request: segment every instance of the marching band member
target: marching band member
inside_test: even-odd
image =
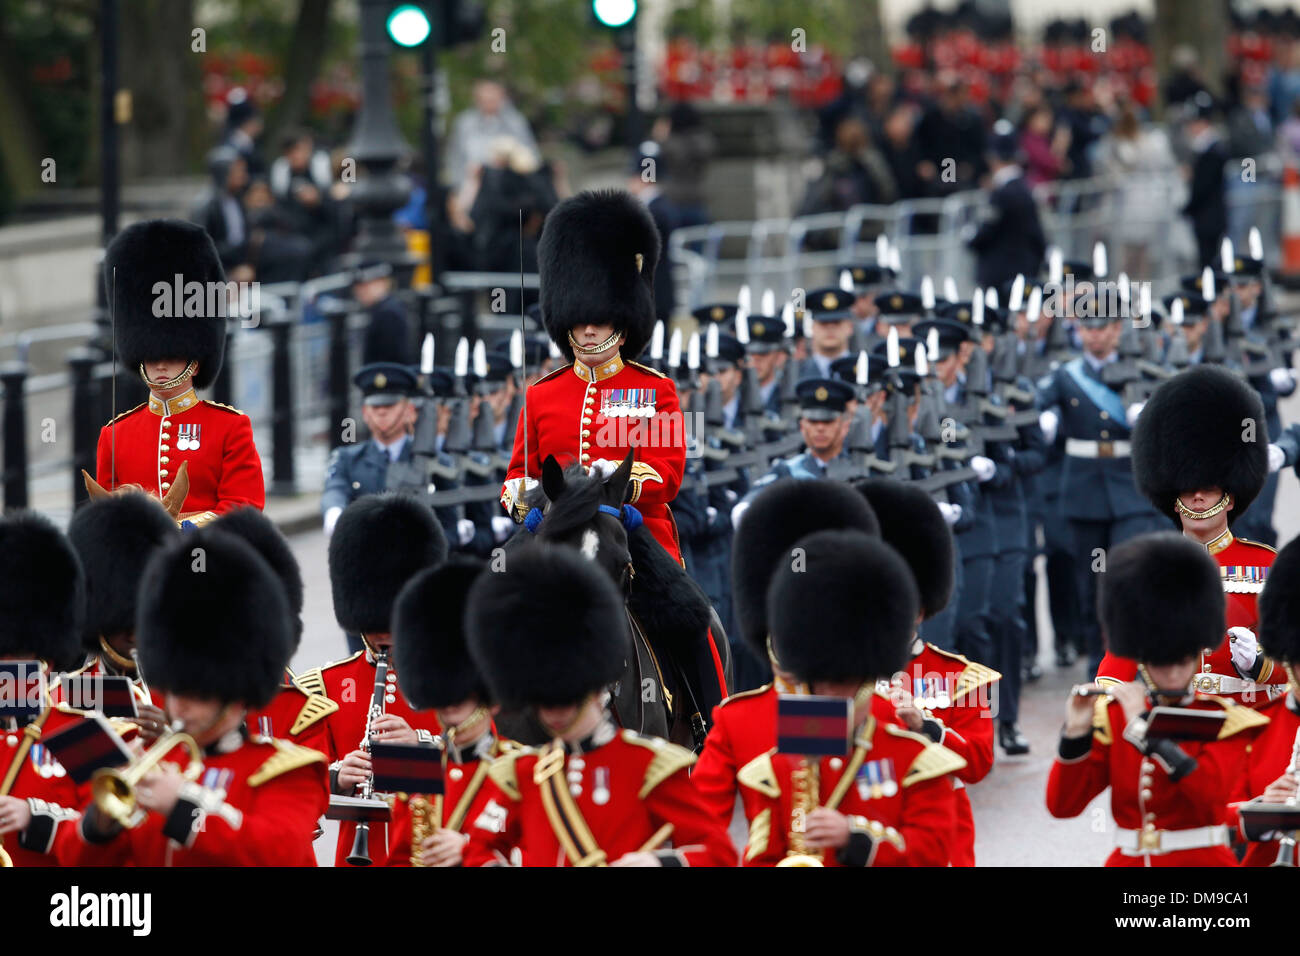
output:
[[[264,706],[274,694],[292,648],[292,625],[284,588],[264,560],[246,542],[214,530],[200,529],[163,547],[146,567],[139,599],[137,637],[141,667],[164,694],[167,713],[198,747],[197,755],[176,746],[133,787],[137,811],[124,820],[90,801],[77,825],[59,827],[54,850],[63,865],[138,866],[315,866],[311,837],[327,803],[325,760],[319,752],[250,732],[245,719],[249,708]]]
[[[1217,366],[1199,366],[1181,373],[1159,387],[1140,414],[1133,437],[1133,467],[1136,484],[1151,502],[1179,525],[1184,535],[1204,547],[1217,563],[1226,600],[1225,626],[1215,640],[1203,646],[1194,685],[1197,691],[1224,696],[1250,706],[1261,706],[1286,690],[1287,673],[1265,657],[1257,638],[1258,617],[1256,602],[1276,553],[1270,546],[1235,537],[1230,526],[1254,501],[1269,472],[1263,407],[1256,392],[1230,372]],[[1133,681],[1137,673],[1136,662],[1121,659],[1113,650],[1107,653],[1097,674],[1099,684]],[[1246,438],[1250,421],[1258,432]]]
[[[680,547],[669,503],[676,497],[684,473],[687,435],[673,379],[635,361],[649,342],[655,322],[653,283],[661,249],[659,232],[645,206],[624,191],[584,192],[563,201],[548,214],[538,246],[542,314],[547,332],[569,362],[527,389],[500,502],[521,523],[526,515],[524,478],[537,482],[543,461],[552,454],[563,466],[572,461],[611,472],[636,447],[629,502],[637,507],[653,536],[680,563]]]
[[[278,737],[323,753],[328,753],[325,718],[339,709],[338,705],[323,693],[303,687],[287,666],[275,695],[265,707],[250,709],[247,720],[250,728],[267,737]],[[294,638],[291,656],[297,651],[302,635],[303,583],[300,569],[288,542],[271,520],[256,508],[242,507],[216,518],[213,526],[241,538],[258,552],[280,579],[289,603]]]
[[[393,612],[394,652],[410,704],[419,710],[433,710],[443,728],[441,744],[444,754],[444,793],[434,796],[400,793],[394,803],[387,866],[458,866],[462,861],[470,823],[479,817],[487,801],[484,787],[492,761],[506,752],[508,745],[496,736],[493,718],[497,708],[465,645],[464,614],[468,592],[485,567],[481,560],[453,556],[444,565],[417,573],[399,594]]]
[[[956,866],[974,866],[974,821],[966,785],[980,782],[989,773],[994,763],[994,711],[1000,680],[999,672],[922,640],[918,633],[912,637],[909,661],[894,678],[890,694],[902,726],[948,748],[967,763],[954,776],[957,821],[951,863]],[[919,590],[920,608],[918,624],[944,609],[953,590],[954,562],[952,535],[935,501],[923,490],[887,479],[871,479],[857,483],[881,522],[881,537],[905,559]]]
[[[340,627],[360,634],[366,647],[352,656],[300,674],[297,683],[309,692],[323,694],[339,707],[325,719],[332,793],[352,795],[371,774],[371,759],[363,744],[367,737],[387,743],[431,742],[440,727],[434,713],[415,713],[398,686],[398,674],[389,657],[392,645],[390,618],[397,595],[414,574],[445,561],[448,543],[433,511],[414,497],[388,493],[362,497],[345,508],[330,539],[328,557],[335,615]],[[379,654],[389,659],[384,713],[370,717]],[[357,823],[347,820],[340,822],[335,866],[345,865],[356,835]],[[383,865],[389,843],[384,823],[371,824],[370,855],[375,865]]]
[[[73,548],[51,522],[39,514],[21,512],[0,519],[0,662],[39,660],[47,675],[78,658],[85,594],[82,570]],[[56,862],[50,854],[58,824],[76,818],[77,794],[73,783],[40,740],[83,719],[83,713],[51,701],[47,692],[39,716],[22,725],[19,717],[0,716],[0,853],[8,856],[14,866],[50,866]]]
[[[554,739],[550,744],[505,754],[490,766],[486,805],[472,823],[463,861],[470,866],[505,864],[516,849],[523,866],[733,866],[736,858],[724,826],[706,812],[687,774],[696,757],[690,751],[660,739],[617,728],[609,716],[607,686],[621,676],[632,641],[621,597],[607,576],[575,550],[531,543],[510,552],[504,571],[482,574],[470,592],[465,621],[469,648],[495,699],[505,706],[531,706]]]
[[[171,487],[181,465],[188,462],[189,488],[181,518],[197,525],[241,505],[264,507],[264,479],[249,417],[228,405],[199,399],[195,390],[213,383],[222,365],[227,333],[225,277],[213,242],[200,227],[177,220],[152,220],[132,225],[119,233],[105,251],[104,276],[119,358],[132,373],[138,373],[150,390],[149,401],[117,416],[100,431],[97,452],[97,482],[110,492],[123,484],[135,484],[161,499]],[[193,289],[201,290],[202,305],[197,307]]]
[[[803,757],[777,751],[775,734],[764,752],[741,767],[737,775],[750,833],[744,856],[745,865],[942,866],[951,858],[956,806],[951,775],[966,766],[964,760],[926,736],[904,729],[892,703],[876,691],[877,683],[904,667],[920,608],[917,589],[905,562],[888,544],[857,530],[821,531],[800,539],[794,548],[799,559],[781,563],[773,573],[767,597],[772,652],[779,668],[794,676],[799,692],[851,700],[852,751],[843,756]]]
[[[1225,806],[1244,765],[1251,734],[1269,719],[1226,698],[1197,694],[1190,689],[1202,649],[1219,638],[1224,611],[1224,598],[1215,564],[1200,544],[1171,533],[1151,533],[1134,538],[1111,551],[1099,593],[1098,610],[1109,645],[1119,654],[1136,662],[1141,682],[1110,684],[1099,697],[1080,692],[1099,689],[1096,684],[1074,689],[1067,704],[1066,719],[1047,785],[1047,808],[1055,818],[1077,817],[1099,793],[1111,787],[1111,809],[1118,831],[1117,846],[1105,863],[1109,866],[1235,866],[1237,861],[1229,848]],[[1147,735],[1147,717],[1158,704],[1224,714],[1225,719],[1215,741],[1181,741]]]

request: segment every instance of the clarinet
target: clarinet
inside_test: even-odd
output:
[[[370,752],[372,726],[374,719],[385,714],[385,701],[388,665],[387,652],[379,649],[376,653],[376,675],[371,705],[367,715],[366,725],[360,748]],[[371,866],[373,861],[369,854],[368,846],[370,825],[367,821],[359,821],[357,826],[353,847],[347,859],[348,863],[355,866]],[[362,783],[360,795],[365,800],[373,799],[373,773]]]
[[[1283,834],[1279,841],[1279,851],[1272,867],[1294,867],[1293,859],[1296,842],[1296,831],[1288,831]],[[1293,747],[1292,761],[1286,772],[1295,777],[1300,776],[1300,731],[1298,729]],[[1295,807],[1300,801],[1300,790],[1286,800],[1287,807]]]

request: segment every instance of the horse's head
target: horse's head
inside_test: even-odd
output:
[[[182,461],[175,478],[168,491],[162,497],[161,504],[173,519],[179,523],[182,510],[190,486],[187,468],[188,462]],[[124,484],[112,492],[105,489],[83,469],[82,476],[90,501],[108,497],[113,494],[147,493],[142,486],[135,484]]]
[[[606,570],[615,582],[626,589],[632,573],[626,522],[636,511],[624,508],[634,456],[630,451],[622,464],[608,477],[588,473],[577,463],[564,469],[551,455],[543,463],[540,493],[536,492],[527,500],[530,505],[541,509],[544,517],[534,525],[537,538],[571,546]]]

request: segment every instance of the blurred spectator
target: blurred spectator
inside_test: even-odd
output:
[[[919,172],[922,157],[914,135],[917,113],[915,105],[907,102],[899,102],[889,111],[882,125],[883,135],[880,148],[889,168],[897,190],[897,198],[901,200],[919,198],[925,195],[925,185]]]
[[[845,68],[843,78],[843,88],[839,95],[817,111],[818,125],[818,145],[820,153],[828,151],[834,146],[835,130],[843,119],[854,115],[867,121],[872,136],[878,135],[879,127],[871,122],[866,101],[867,84],[875,75],[870,62],[859,58],[850,61]]]
[[[1217,263],[1220,243],[1227,227],[1224,170],[1228,157],[1226,148],[1214,126],[1215,105],[1208,92],[1197,93],[1186,105],[1187,113],[1184,128],[1185,137],[1192,155],[1190,167],[1185,171],[1190,183],[1188,198],[1181,212],[1190,219],[1197,243],[1200,268]]]
[[[993,126],[988,161],[991,169],[990,182],[989,211],[977,229],[972,229],[967,242],[976,255],[976,285],[985,288],[1000,288],[1020,274],[1031,276],[1038,274],[1046,248],[1046,241],[1035,205],[1021,168],[1016,162],[1018,144],[1014,129],[1008,121],[1000,120]]]
[[[481,79],[475,82],[473,89],[474,106],[457,115],[453,121],[447,149],[446,166],[447,183],[453,189],[459,188],[475,166],[481,166],[490,162],[493,143],[501,137],[509,137],[531,150],[536,150],[536,143],[526,118],[509,102],[504,86],[495,80]]]
[[[970,103],[966,86],[956,73],[945,72],[938,77],[938,97],[925,112],[917,127],[918,146],[922,157],[920,173],[931,195],[945,195],[972,188],[987,170],[985,155],[985,131],[983,119]]]
[[[248,175],[265,175],[266,167],[257,150],[257,141],[263,131],[263,122],[260,112],[242,87],[234,87],[227,95],[227,108],[226,127],[222,143],[236,151],[245,161]]]
[[[822,175],[809,186],[800,210],[801,215],[847,210],[856,204],[890,204],[897,198],[897,189],[888,163],[872,143],[864,121],[856,117],[850,117],[841,121],[836,130],[836,146],[826,158]]]
[[[262,282],[302,281],[308,277],[313,255],[313,241],[298,232],[295,220],[276,202],[266,178],[258,178],[251,181],[244,195],[244,208],[249,237],[248,248],[248,260],[255,270],[258,280]]]
[[[1098,109],[1091,83],[1072,80],[1065,88],[1065,105],[1060,114],[1060,122],[1069,130],[1069,141],[1066,155],[1067,167],[1064,171],[1064,179],[1084,179],[1093,176],[1093,157],[1094,145],[1107,131],[1109,124],[1104,114]]]
[[[359,265],[353,276],[352,296],[362,310],[369,314],[369,322],[364,333],[361,365],[368,365],[378,362],[393,362],[405,365],[414,365],[419,357],[414,345],[410,324],[405,307],[395,294],[391,264],[378,260],[366,260]]]
[[[1300,156],[1300,100],[1297,100],[1292,106],[1290,115],[1286,119],[1279,130],[1278,145],[1288,153],[1288,158],[1293,161]]]
[[[704,225],[711,221],[705,198],[709,165],[716,150],[714,138],[704,125],[699,111],[689,102],[673,103],[664,123],[656,123],[654,138],[660,146],[657,174],[661,190],[676,212],[676,226]]]
[[[675,307],[675,288],[668,253],[670,238],[678,223],[677,210],[659,187],[654,177],[648,177],[642,160],[655,158],[659,147],[652,140],[643,145],[629,172],[626,188],[646,205],[660,233],[662,246],[661,256],[654,278],[654,292],[656,316],[657,320],[664,322],[667,330]]]
[[[1291,114],[1294,106],[1300,99],[1300,42],[1293,42],[1282,58],[1286,68],[1276,67],[1270,73],[1268,85],[1272,114],[1275,123],[1281,123]]]
[[[289,223],[291,230],[307,240],[310,250],[309,259],[314,271],[323,271],[342,246],[339,211],[331,197],[331,165],[328,153],[316,148],[314,136],[310,131],[298,129],[289,131],[281,138],[281,153],[271,165],[269,176],[270,189]]]
[[[1097,171],[1113,180],[1109,197],[1113,205],[1111,220],[1115,225],[1114,241],[1119,245],[1120,269],[1135,277],[1150,276],[1149,249],[1162,240],[1167,211],[1165,190],[1151,188],[1152,179],[1166,179],[1174,171],[1174,158],[1167,138],[1161,129],[1141,127],[1134,104],[1128,103],[1121,110],[1112,131],[1099,143]]]
[[[1171,71],[1164,88],[1165,106],[1172,109],[1179,106],[1191,99],[1199,93],[1208,91],[1203,79],[1195,50],[1188,46],[1177,46],[1171,55]]]
[[[1066,167],[1066,157],[1070,142],[1070,132],[1067,126],[1055,126],[1053,111],[1047,105],[1040,105],[1028,113],[1020,138],[1020,148],[1025,159],[1024,168],[1025,180],[1031,189],[1041,183],[1054,181],[1061,177]]]
[[[234,148],[222,145],[210,151],[207,158],[207,166],[211,182],[210,191],[200,198],[192,214],[193,221],[202,226],[214,242],[225,271],[229,274],[233,268],[246,265],[248,258],[248,227],[241,199],[249,180],[246,161]]]
[[[1228,119],[1228,150],[1232,157],[1253,157],[1257,159],[1272,151],[1275,139],[1273,121],[1269,111],[1267,93],[1259,86],[1245,86],[1242,90],[1240,103],[1230,112]]]

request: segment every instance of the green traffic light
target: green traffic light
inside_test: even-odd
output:
[[[415,5],[405,4],[395,8],[388,17],[386,25],[388,34],[394,42],[403,47],[416,47],[423,43],[431,34],[431,24],[425,12]]]
[[[613,28],[617,28],[625,26],[633,20],[637,11],[637,5],[636,0],[592,0],[593,13],[602,25]]]

